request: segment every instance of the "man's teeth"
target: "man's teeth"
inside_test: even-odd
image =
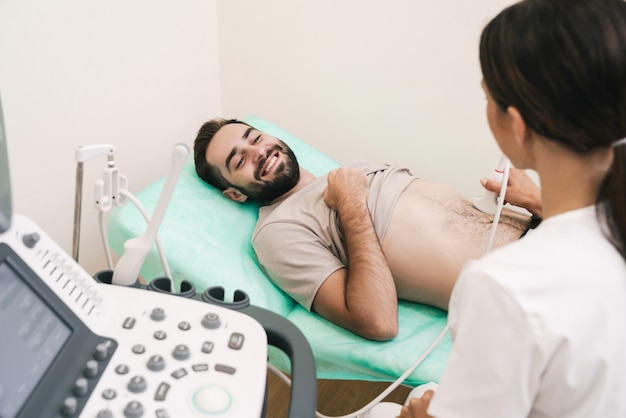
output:
[[[271,169],[276,162],[278,158],[279,157],[275,156],[271,158],[269,163],[264,171],[263,175],[267,174]]]

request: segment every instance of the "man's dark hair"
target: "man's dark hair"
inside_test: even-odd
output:
[[[215,118],[204,123],[199,130],[196,138],[194,142],[194,160],[196,172],[200,178],[209,184],[222,190],[232,186],[222,175],[218,168],[209,164],[206,160],[206,152],[209,144],[219,129],[226,125],[230,124],[237,123],[249,126],[248,124],[242,121],[235,119]]]

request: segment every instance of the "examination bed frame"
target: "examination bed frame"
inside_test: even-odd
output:
[[[227,303],[237,289],[248,294],[251,304],[270,310],[287,318],[301,330],[309,342],[315,357],[317,376],[320,379],[358,380],[386,382],[394,381],[408,369],[432,343],[446,326],[447,313],[433,307],[403,301],[399,302],[399,335],[390,342],[378,342],[367,340],[335,325],[298,305],[267,278],[258,264],[249,240],[257,218],[258,205],[254,203],[235,203],[223,197],[220,191],[206,184],[196,174],[191,157],[183,170],[159,230],[159,237],[177,289],[183,280],[192,283],[198,292],[214,287],[223,287]],[[275,124],[251,114],[242,120],[258,129],[282,140],[293,149],[301,165],[315,175],[319,176],[336,167],[338,163]],[[128,203],[112,211],[109,218],[108,237],[110,247],[120,256],[123,252],[123,245],[126,240],[144,234],[146,222],[134,205]],[[429,381],[439,382],[451,347],[451,339],[446,335],[419,367],[404,381],[404,385],[413,386]],[[149,213],[154,209],[165,180],[161,177],[135,195]],[[141,271],[142,276],[147,282],[165,274],[157,251],[154,247],[147,257]],[[290,369],[289,360],[281,351],[270,351],[269,362],[288,373]]]

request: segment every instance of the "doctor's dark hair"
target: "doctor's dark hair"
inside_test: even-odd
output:
[[[626,2],[622,0],[524,0],[505,9],[484,28],[480,41],[480,60],[484,83],[500,109],[504,111],[511,105],[518,110],[529,127],[542,136],[581,154],[591,150],[607,147],[626,136]],[[600,188],[596,201],[597,215],[609,226],[608,237],[626,259],[626,144],[614,147],[614,162]]]
[[[218,168],[209,164],[206,160],[206,152],[209,144],[219,129],[226,125],[236,123],[250,126],[245,122],[235,119],[215,118],[204,123],[198,131],[194,144],[194,161],[196,172],[200,178],[211,185],[223,191],[231,185],[222,175]]]

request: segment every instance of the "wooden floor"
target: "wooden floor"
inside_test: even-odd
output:
[[[390,383],[382,382],[353,381],[345,380],[318,380],[317,393],[317,411],[328,416],[340,416],[354,412],[368,403],[388,387]],[[266,418],[288,418],[288,413],[290,389],[287,385],[272,373],[268,371],[268,392]],[[412,388],[401,385],[383,400],[403,404]]]

